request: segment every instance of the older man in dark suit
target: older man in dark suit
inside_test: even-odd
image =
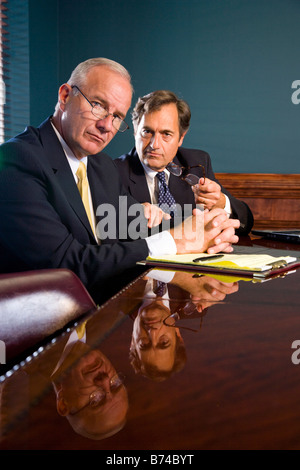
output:
[[[117,133],[128,128],[124,120],[131,103],[132,87],[129,74],[121,65],[107,59],[97,58],[88,60],[76,66],[67,83],[60,85],[55,113],[37,128],[29,127],[21,134],[2,145],[0,149],[0,266],[1,272],[9,272],[51,268],[67,268],[76,273],[83,283],[91,289],[98,287],[106,292],[103,282],[108,280],[117,290],[116,279],[120,275],[124,284],[128,282],[128,270],[135,267],[136,263],[151,254],[159,255],[160,251],[174,253],[186,252],[187,242],[191,251],[211,251],[231,250],[231,244],[238,240],[233,230],[239,225],[227,222],[222,211],[216,211],[210,217],[207,213],[202,221],[202,240],[192,226],[200,220],[194,215],[185,226],[184,236],[180,239],[175,239],[173,229],[165,230],[155,235],[148,236],[146,219],[150,217],[148,212],[144,218],[144,208],[126,192],[122,186],[118,172],[112,160],[101,152]],[[138,221],[146,229],[136,233],[130,232],[126,215],[124,220],[124,197],[127,206],[142,210]]]
[[[132,119],[134,128],[135,146],[131,151],[115,160],[125,187],[133,197],[141,202],[147,201],[155,204],[159,204],[159,194],[162,183],[158,179],[164,171],[173,202],[181,206],[188,205],[193,208],[197,204],[201,204],[205,209],[223,208],[231,218],[239,219],[241,223],[239,233],[248,234],[253,225],[253,216],[248,206],[243,202],[233,197],[215,178],[209,154],[201,150],[182,148],[184,138],[189,128],[191,114],[189,106],[184,100],[178,98],[173,92],[166,90],[157,90],[138,99],[132,114]]]

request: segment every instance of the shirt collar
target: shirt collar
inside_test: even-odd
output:
[[[144,163],[140,157],[139,157],[141,164],[142,165],[144,170],[146,174],[150,179],[154,179],[156,175],[158,172],[154,170],[153,170],[146,165]],[[164,170],[165,172],[168,180],[170,173],[167,169]]]
[[[51,124],[62,146],[66,156],[71,168],[73,174],[75,175],[77,171],[79,164],[80,161],[81,161],[87,166],[88,157],[86,156],[81,159],[81,160],[78,160],[59,132],[51,121]]]

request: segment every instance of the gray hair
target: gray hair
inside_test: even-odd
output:
[[[104,58],[92,58],[80,63],[76,67],[73,71],[67,83],[71,86],[75,85],[79,86],[79,87],[83,85],[86,78],[87,73],[94,67],[99,66],[104,66],[108,67],[113,71],[120,74],[126,79],[127,79],[130,84],[133,92],[133,88],[131,82],[131,77],[127,69],[120,64],[112,60]]]
[[[93,67],[100,66],[105,66],[110,68],[114,72],[118,73],[128,81],[131,87],[132,93],[134,92],[133,87],[131,81],[131,77],[127,69],[120,64],[112,60],[104,58],[92,58],[78,64],[71,74],[70,79],[66,82],[71,86],[76,85],[80,87],[85,84],[86,77],[88,73]],[[60,104],[58,101],[55,107],[55,112],[59,111]],[[76,89],[75,94],[78,93]]]

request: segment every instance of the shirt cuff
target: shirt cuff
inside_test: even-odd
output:
[[[232,212],[231,205],[230,201],[227,195],[225,195],[226,202],[225,205],[224,209],[228,215],[229,216],[231,216]]]
[[[153,279],[157,281],[160,281],[165,283],[169,283],[173,280],[175,273],[174,271],[164,271],[156,269],[149,272],[147,275],[148,278]]]
[[[149,256],[154,257],[158,257],[159,255],[168,254],[172,255],[177,253],[177,249],[175,241],[171,234],[167,231],[163,231],[145,239],[147,243],[149,251]]]

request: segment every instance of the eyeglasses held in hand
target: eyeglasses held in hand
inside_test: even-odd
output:
[[[184,306],[180,308],[176,313],[171,314],[163,320],[165,326],[188,330],[194,332],[198,332],[201,330],[203,321],[203,316],[205,316],[207,309],[204,309],[202,313],[198,313],[196,305],[191,301]],[[194,314],[198,314],[200,318],[200,326],[198,330],[184,326],[180,322],[179,324],[180,320],[186,320],[190,316]]]
[[[110,113],[108,113],[106,109],[98,102],[94,101],[92,103],[76,85],[74,85],[70,88],[74,89],[75,87],[79,92],[91,106],[91,111],[94,116],[98,119],[105,119],[112,114],[113,118],[112,123],[115,129],[120,132],[125,132],[129,127],[126,122],[117,115]]]
[[[170,162],[166,167],[167,170],[172,174],[179,177],[183,180],[187,182],[190,186],[193,186],[199,183],[199,179],[203,177],[205,181],[205,169],[203,165],[199,164],[199,165],[184,167],[185,166],[180,166],[172,162]],[[202,172],[202,175],[200,176],[190,173],[188,171],[194,168],[200,168]]]

